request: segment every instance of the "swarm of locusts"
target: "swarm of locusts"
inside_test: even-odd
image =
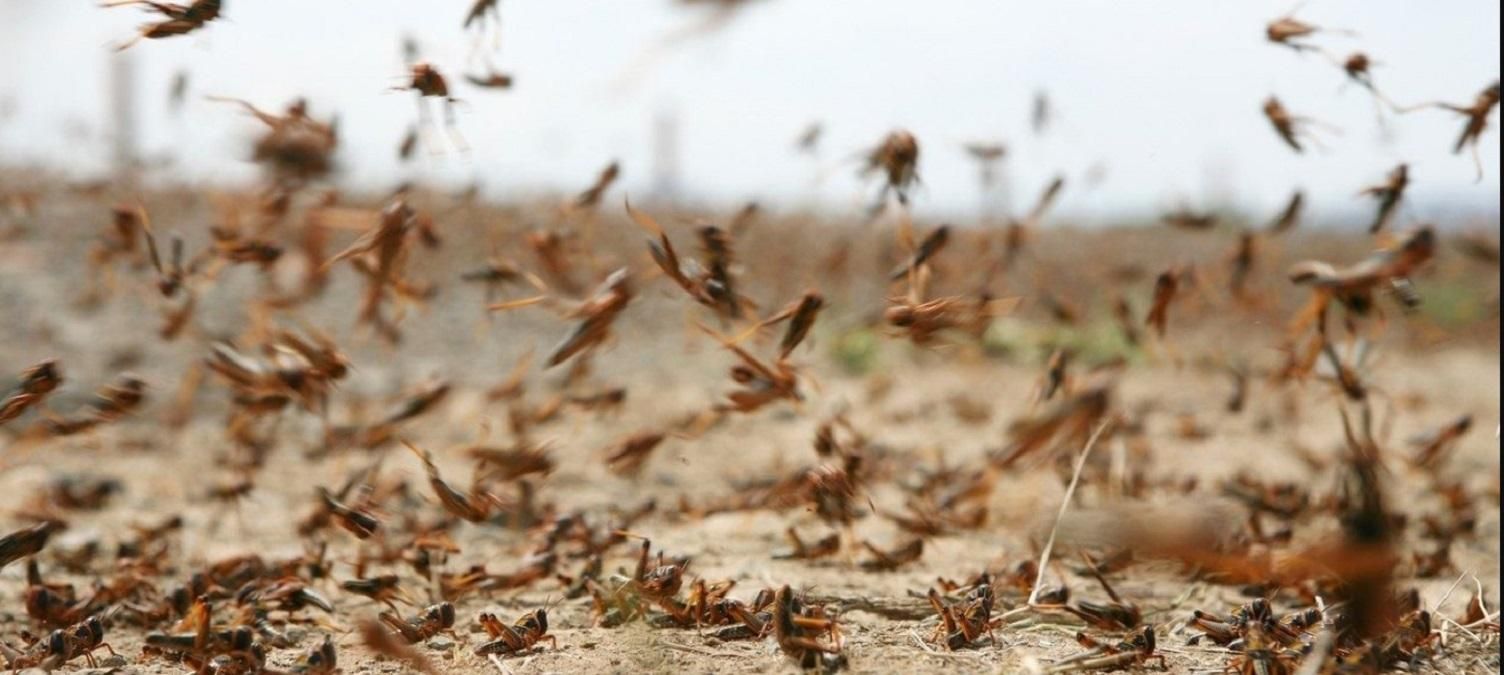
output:
[[[1022,215],[977,229],[925,219],[919,207],[921,139],[897,128],[856,154],[858,178],[882,184],[855,227],[822,234],[775,222],[760,203],[708,217],[625,195],[618,182],[630,165],[611,160],[581,193],[505,227],[488,227],[470,194],[450,199],[408,184],[384,198],[347,197],[335,188],[341,135],[302,98],[274,113],[238,98],[258,127],[249,155],[265,182],[201,199],[209,222],[194,228],[147,192],[83,202],[94,218],[77,282],[54,273],[86,324],[119,307],[161,318],[125,328],[140,350],[96,356],[49,319],[25,360],[0,362],[0,481],[17,489],[0,518],[0,666],[13,669],[329,675],[336,673],[719,669],[883,672],[948,669],[1043,673],[1165,670],[1269,675],[1498,670],[1499,590],[1479,556],[1497,568],[1498,488],[1464,449],[1483,438],[1489,411],[1430,408],[1384,367],[1398,325],[1426,346],[1464,339],[1461,319],[1428,320],[1443,266],[1453,287],[1498,276],[1498,239],[1416,220],[1405,206],[1411,164],[1376,168],[1373,219],[1326,248],[1292,244],[1310,207],[1298,188],[1264,225],[1186,206],[1164,215],[1153,236],[1178,244],[1135,257],[1103,245],[1062,265],[1046,222],[1068,183],[1057,174]],[[439,103],[452,146],[464,150],[451,82],[412,45],[402,87],[416,95],[420,116],[398,153],[408,158]],[[1497,81],[1466,103],[1396,107],[1374,87],[1368,56],[1358,51],[1335,62],[1388,110],[1446,109],[1464,118],[1453,153],[1476,149],[1500,98]],[[136,40],[184,35],[223,17],[224,3],[117,0],[158,14]],[[1267,25],[1266,39],[1304,56],[1352,33],[1283,16]],[[1318,123],[1268,95],[1262,110],[1282,142],[1303,154]],[[1233,426],[1265,455],[1216,473],[1188,468],[1189,455],[1227,459],[1215,446]],[[951,148],[978,162],[982,190],[992,189],[1014,145],[988,140]],[[973,385],[946,398],[929,382],[950,371],[972,383],[1004,377],[1030,391],[1016,400]],[[501,2],[477,0],[453,23],[476,38],[501,30]],[[1150,392],[1168,379],[1192,389],[1211,379],[1224,393],[1174,396]],[[503,96],[514,80],[495,69],[464,81]],[[810,153],[824,129],[816,123],[795,144]],[[1033,126],[1043,131],[1052,107],[1040,93]],[[872,352],[909,361],[873,372]],[[10,199],[35,211],[56,194]],[[1195,339],[1231,322],[1237,337]],[[642,662],[602,653],[636,645]],[[496,349],[458,348],[468,334]],[[18,229],[21,248],[44,233]],[[646,335],[658,355],[636,357]]]

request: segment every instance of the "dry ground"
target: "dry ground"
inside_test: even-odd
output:
[[[881,306],[882,288],[859,280],[888,264],[879,245],[863,243],[845,277],[822,278],[819,263],[796,244],[815,241],[809,220],[795,217],[758,225],[744,244],[753,295],[776,307],[806,284],[827,288],[834,301],[811,346],[796,357],[812,378],[806,403],[728,420],[699,439],[666,441],[636,481],[610,475],[599,458],[613,440],[703,408],[726,389],[728,357],[685,327],[685,303],[661,280],[649,283],[590,381],[630,389],[619,415],[572,414],[535,430],[552,443],[559,468],[540,485],[539,498],[560,510],[593,513],[656,498],[660,510],[633,528],[669,553],[690,556],[692,576],[737,581],[734,597],[750,597],[758,588],[787,583],[842,607],[852,672],[1013,672],[1076,652],[1071,622],[1030,620],[998,630],[995,643],[949,654],[923,643],[934,618],[891,618],[871,612],[874,603],[924,609],[913,597],[944,577],[957,579],[1037,555],[1037,546],[1065,491],[1065,477],[1045,466],[1005,472],[991,495],[989,524],[977,531],[931,539],[921,560],[896,572],[866,573],[842,558],[822,563],[771,560],[787,526],[823,533],[823,525],[805,511],[733,513],[695,519],[674,514],[680,498],[696,503],[735,492],[737,483],[813,463],[811,440],[818,421],[841,409],[901,470],[937,462],[974,463],[1003,442],[1003,428],[1026,411],[1050,341],[1104,333],[1099,321],[1074,329],[1057,328],[1029,308],[996,328],[1004,356],[957,345],[922,351],[885,337],[873,355],[851,354],[862,318]],[[22,447],[0,434],[0,532],[24,524],[15,514],[53,475],[83,473],[118,477],[126,489],[105,511],[67,514],[70,527],[53,545],[123,538],[129,525],[180,513],[187,521],[177,546],[180,579],[193,563],[248,552],[287,557],[302,552],[293,523],[311,504],[315,486],[336,484],[366,457],[355,452],[307,459],[319,436],[315,419],[293,413],[255,490],[234,508],[207,502],[204,491],[223,474],[225,390],[211,379],[199,393],[194,421],[178,432],[158,423],[185,364],[204,355],[211,338],[232,336],[244,326],[238,303],[260,283],[252,272],[233,271],[207,302],[195,333],[169,345],[157,342],[147,273],[121,266],[122,294],[95,312],[72,307],[83,282],[82,253],[106,220],[105,201],[50,196],[24,236],[0,244],[0,372],[8,376],[40,358],[60,358],[68,383],[52,404],[64,410],[120,369],[141,373],[153,387],[153,405],[128,422],[41,446]],[[1320,381],[1284,390],[1256,377],[1242,414],[1223,410],[1231,383],[1219,364],[1233,358],[1258,369],[1275,362],[1279,322],[1293,303],[1276,273],[1288,258],[1276,258],[1263,269],[1269,308],[1239,315],[1209,299],[1172,317],[1171,342],[1133,353],[1115,403],[1144,421],[1152,454],[1138,459],[1148,476],[1196,477],[1202,487],[1182,508],[1229,514],[1228,529],[1243,527],[1239,509],[1221,503],[1216,482],[1242,470],[1330,489],[1332,476],[1311,474],[1290,449],[1298,444],[1330,457],[1342,446],[1335,397]],[[456,272],[484,257],[483,231],[511,232],[547,218],[539,212],[456,210],[442,221],[448,247],[417,262],[417,270],[446,284],[435,306],[406,317],[407,340],[396,350],[352,329],[354,277],[342,270],[328,296],[299,315],[337,333],[357,367],[336,397],[333,417],[350,417],[356,401],[382,402],[429,376],[449,379],[456,390],[440,408],[403,429],[403,435],[438,452],[444,471],[463,482],[469,467],[448,449],[483,437],[504,440],[506,409],[482,396],[529,346],[546,351],[565,326],[545,311],[484,318],[482,293],[455,282]],[[1371,380],[1383,392],[1386,447],[1398,456],[1409,450],[1403,439],[1470,411],[1477,421],[1445,469],[1483,496],[1476,537],[1454,544],[1454,570],[1432,579],[1405,579],[1434,605],[1459,574],[1477,575],[1492,604],[1499,601],[1497,320],[1475,312],[1462,317],[1391,318]],[[510,672],[793,672],[771,641],[717,643],[689,630],[594,628],[588,599],[559,602],[549,617],[560,647],[504,662]],[[1048,233],[1037,242],[1036,272],[1087,308],[1104,308],[1106,283],[1085,273],[1110,250],[1114,260],[1150,267],[1151,278],[1128,286],[1142,299],[1165,252],[1216,267],[1232,239],[1227,233],[1193,236],[1157,230]],[[1244,601],[1235,588],[1187,582],[1169,566],[1149,564],[1113,576],[1122,594],[1140,604],[1159,629],[1161,649],[1172,672],[1218,669],[1227,660],[1223,650],[1189,645],[1184,623],[1193,608],[1223,612]],[[468,598],[459,604],[461,644],[430,645],[431,654],[460,673],[495,669],[468,651],[481,637],[473,617],[489,608],[509,618],[560,598],[551,580],[519,593]],[[395,663],[374,661],[350,630],[380,607],[330,587],[339,612],[306,630],[337,635],[343,672],[398,672]],[[464,524],[455,533],[463,551],[451,565],[485,564],[494,572],[513,568],[532,540],[524,531]],[[1497,634],[1470,637],[1453,628],[1435,670],[1498,672]],[[1451,261],[1421,287],[1478,298],[1497,297],[1497,270]],[[167,194],[152,196],[157,227],[201,240],[205,204]],[[23,564],[0,570],[0,638],[14,644],[27,622],[22,606]],[[1396,460],[1387,481],[1396,504],[1414,514],[1438,507],[1416,474]],[[129,672],[181,672],[169,664],[140,660],[142,635],[124,630],[107,636]],[[1310,237],[1288,247],[1352,260],[1368,246],[1358,238]],[[1083,486],[1073,511],[1133,513],[1103,484]],[[641,267],[637,238],[616,212],[607,213],[600,227],[627,241],[611,255]],[[400,448],[388,450],[384,471],[421,483],[421,466]],[[855,534],[883,544],[900,541],[899,531],[881,518],[865,518]],[[989,419],[963,421],[950,404],[957,397],[983,404]],[[880,510],[901,505],[899,490],[882,484],[869,493]],[[1334,531],[1331,518],[1313,518],[1297,531],[1302,540]],[[1470,577],[1439,612],[1459,616],[1472,584]],[[1066,573],[1077,598],[1101,595],[1087,578]],[[1180,415],[1191,414],[1208,435],[1188,440],[1180,430]],[[1104,358],[1117,348],[1080,337],[1088,359]],[[534,369],[529,386],[544,392],[559,378]],[[336,560],[354,557],[350,537],[334,536]],[[771,246],[779,237],[794,241],[781,268]],[[607,559],[608,569],[630,565],[628,546]],[[299,650],[278,650],[272,661],[286,665]],[[335,565],[337,580],[351,576],[349,565]],[[47,576],[87,585],[90,577]],[[876,228],[862,242],[891,236]],[[1025,275],[1011,290],[1027,293]]]

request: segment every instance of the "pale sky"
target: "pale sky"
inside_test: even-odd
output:
[[[1292,9],[1292,2],[1209,2],[1204,0],[1000,2],[980,0],[760,0],[720,29],[654,47],[709,13],[668,0],[503,0],[498,65],[518,78],[513,91],[484,91],[460,81],[475,40],[459,28],[469,0],[225,0],[225,18],[190,36],[142,42],[130,50],[139,78],[142,153],[177,152],[178,178],[209,182],[247,180],[256,174],[244,160],[255,124],[232,106],[202,100],[208,94],[241,97],[275,110],[297,95],[309,97],[315,115],[340,115],[342,180],[350,185],[381,190],[409,177],[458,187],[478,178],[489,196],[501,198],[546,190],[577,191],[611,158],[622,161],[624,189],[643,194],[653,185],[653,121],[664,114],[678,119],[680,192],[709,201],[855,207],[876,189],[857,180],[852,157],[894,128],[909,128],[921,142],[919,212],[971,214],[979,200],[974,166],[959,148],[964,141],[998,139],[1008,144],[1007,172],[1017,202],[1030,197],[1056,172],[1070,176],[1060,210],[1087,218],[1149,213],[1179,204],[1228,203],[1273,212],[1296,186],[1305,187],[1319,216],[1369,208],[1353,194],[1403,160],[1412,164],[1412,219],[1446,218],[1458,210],[1498,211],[1500,176],[1498,131],[1483,135],[1484,180],[1475,184],[1472,159],[1450,154],[1463,120],[1440,110],[1389,118],[1390,134],[1381,133],[1370,96],[1318,53],[1302,55],[1264,41],[1264,23]],[[32,161],[86,174],[108,166],[106,78],[111,45],[128,38],[147,15],[137,7],[103,9],[90,0],[0,0],[0,162]],[[1379,88],[1401,104],[1439,99],[1462,104],[1499,76],[1499,3],[1482,1],[1312,0],[1298,10],[1302,20],[1358,32],[1317,36],[1317,42],[1342,55],[1360,48],[1380,63],[1373,72]],[[398,164],[395,147],[417,112],[411,93],[388,91],[404,74],[398,40],[410,32],[464,101],[458,123],[472,150]],[[1324,147],[1296,155],[1279,141],[1260,111],[1271,93],[1292,111],[1341,128],[1314,130]],[[1028,130],[1032,97],[1043,87],[1059,115],[1042,138]],[[189,70],[191,101],[179,117],[168,115],[165,96],[174,71]],[[793,152],[793,140],[814,119],[826,128],[818,161]],[[1099,185],[1085,187],[1093,165],[1106,168]]]

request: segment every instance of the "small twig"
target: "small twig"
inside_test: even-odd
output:
[[[665,640],[657,640],[656,644],[676,650],[712,657],[741,657],[745,655],[734,652],[709,650],[688,645],[681,644]]]
[[[1320,673],[1334,644],[1333,632],[1325,630],[1318,635],[1311,650],[1295,675],[1316,675]]]
[[[1044,574],[1063,518],[1068,509],[1077,486],[1084,466],[1097,440],[1110,422],[1104,420],[1092,434],[1087,441],[1075,466],[1072,478],[1069,484],[1059,511],[1041,556],[1035,581],[1027,602],[1030,606],[1034,605],[1040,592]]]
[[[1434,614],[1438,613],[1441,608],[1450,597],[1452,593],[1457,587],[1470,573],[1468,572],[1463,572],[1448,589],[1437,603],[1433,607],[1431,611]]]

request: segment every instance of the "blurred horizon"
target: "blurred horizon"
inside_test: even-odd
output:
[[[1292,9],[1290,2],[1214,3],[931,3],[922,11],[896,0],[809,2],[754,0],[716,24],[715,3],[502,0],[498,52],[490,36],[460,29],[469,2],[226,0],[225,18],[187,36],[140,42],[124,53],[134,78],[134,151],[159,181],[247,185],[259,175],[247,156],[257,123],[236,106],[205,100],[208,95],[242,98],[270,111],[305,96],[316,118],[339,117],[338,186],[377,193],[405,181],[451,191],[476,182],[487,199],[512,200],[582,190],[610,160],[623,166],[619,192],[730,206],[752,200],[777,209],[860,210],[878,187],[857,177],[859,155],[894,127],[912,130],[922,144],[916,217],[962,219],[1022,212],[1054,174],[1068,177],[1057,213],[1084,223],[1149,217],[1181,206],[1272,215],[1297,187],[1306,190],[1311,222],[1344,222],[1371,214],[1372,203],[1355,195],[1402,161],[1411,164],[1412,187],[1397,224],[1486,218],[1497,224],[1500,178],[1497,114],[1480,141],[1485,177],[1476,183],[1472,157],[1450,153],[1463,118],[1435,109],[1377,119],[1373,100],[1321,54],[1300,54],[1264,40],[1264,24]],[[0,166],[40,166],[87,178],[110,172],[117,113],[111,106],[112,46],[130,38],[147,15],[136,7],[106,9],[87,1],[5,0],[0,15]],[[1401,104],[1438,100],[1463,104],[1498,76],[1499,6],[1483,4],[1323,1],[1298,7],[1302,20],[1357,32],[1315,36],[1338,56],[1360,49],[1375,58],[1378,89]],[[411,92],[391,91],[405,74],[399,44],[407,34],[446,77],[458,99],[458,126],[471,148],[399,163],[395,148],[418,115]],[[1268,95],[1321,123],[1312,129],[1322,146],[1297,155],[1280,141],[1259,109]],[[1006,144],[999,190],[980,193],[976,165],[961,148],[974,140]],[[462,80],[481,68],[476,41],[500,69],[516,76],[513,90],[481,90]],[[1055,114],[1042,135],[1029,129],[1035,95],[1045,91]],[[816,120],[824,129],[817,158],[795,152],[795,139]],[[179,113],[168,111],[168,89],[179,70],[188,72],[188,100]],[[266,35],[281,36],[277,50],[258,43]]]

